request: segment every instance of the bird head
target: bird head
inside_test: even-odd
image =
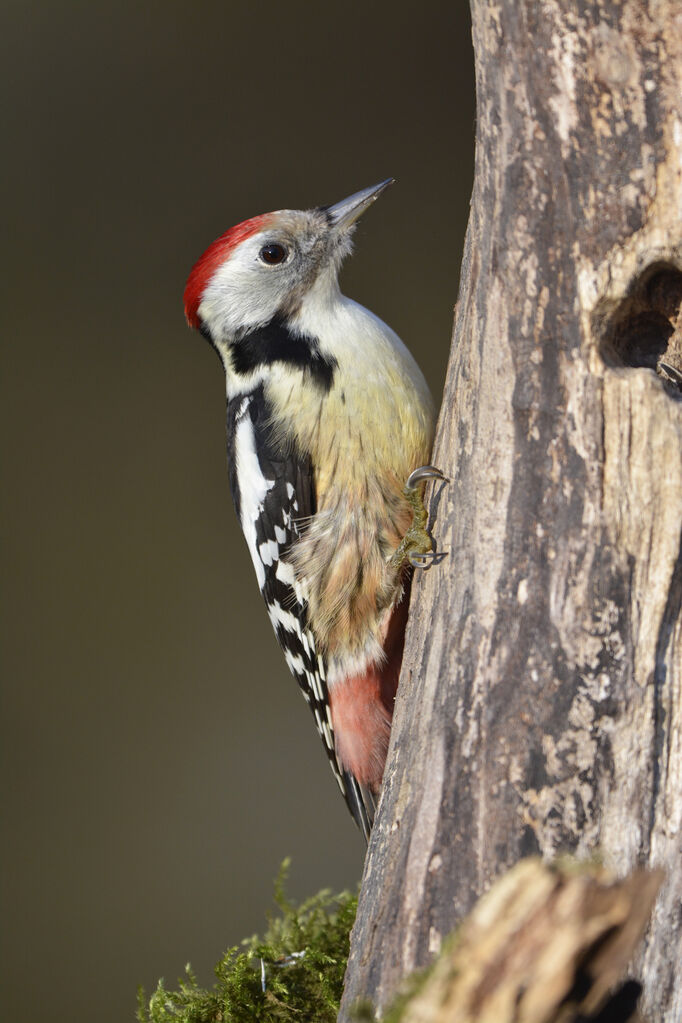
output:
[[[188,323],[202,332],[218,347],[238,339],[240,335],[267,324],[276,317],[289,320],[313,291],[338,292],[337,277],[342,260],[351,251],[351,237],[356,221],[394,179],[388,179],[380,184],[364,189],[333,205],[303,211],[281,210],[252,218],[228,230],[207,249],[194,266],[189,276],[184,293],[185,312]]]

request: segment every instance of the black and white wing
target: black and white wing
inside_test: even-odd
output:
[[[353,816],[367,839],[374,816],[374,798],[340,763],[336,751],[328,696],[324,658],[316,651],[314,636],[309,626],[306,595],[287,558],[287,551],[300,535],[316,509],[314,474],[310,458],[282,448],[272,437],[269,410],[261,386],[250,393],[233,398],[228,402],[227,426],[230,484],[236,508],[272,624],[290,670],[297,681],[312,712],[335,776]]]

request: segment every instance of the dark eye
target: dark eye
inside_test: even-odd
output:
[[[276,265],[282,263],[287,257],[288,253],[285,247],[276,243],[272,243],[264,246],[261,250],[259,254],[262,261],[269,265]]]

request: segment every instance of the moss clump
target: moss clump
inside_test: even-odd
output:
[[[357,896],[346,893],[334,895],[326,889],[297,906],[285,897],[284,888],[288,864],[285,860],[275,885],[275,901],[280,913],[269,919],[265,937],[254,936],[227,950],[215,968],[216,982],[210,990],[199,986],[189,964],[175,991],[167,989],[162,979],[148,1002],[143,990],[138,991],[138,1023],[271,1023],[300,1023],[313,1020],[317,1023],[334,1023],[338,1012],[349,949],[349,937],[357,906]]]

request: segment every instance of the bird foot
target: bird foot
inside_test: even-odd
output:
[[[425,482],[429,479],[437,479],[442,481],[449,482],[447,478],[440,470],[433,466],[429,465],[425,465],[417,468],[411,473],[406,482],[405,491],[414,492],[416,488],[421,482]]]
[[[403,491],[413,510],[413,521],[391,559],[391,564],[399,571],[407,561],[414,568],[426,568],[437,558],[432,539],[427,530],[428,514],[424,505],[420,485],[431,479],[446,481],[447,479],[441,471],[430,464],[416,468],[409,476]]]

